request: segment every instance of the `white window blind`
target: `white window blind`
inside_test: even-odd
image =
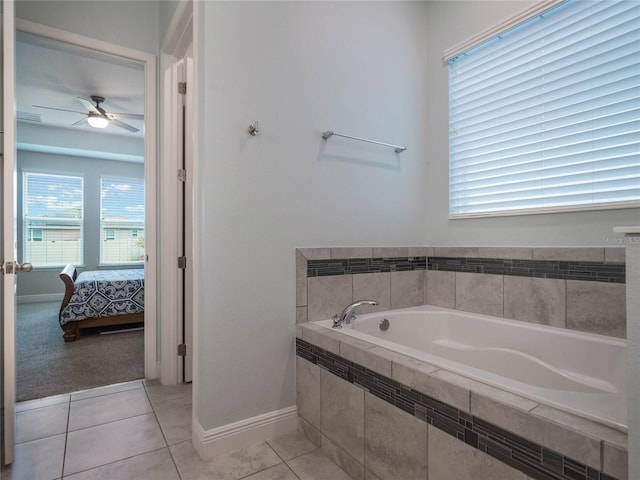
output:
[[[639,205],[640,196],[640,1],[570,1],[561,4],[458,56],[449,60],[450,166],[450,216],[455,217]]]
[[[83,259],[83,178],[70,176],[24,172],[23,177],[23,242],[22,257],[24,262],[29,262],[36,266],[60,266],[68,263],[81,264]]]
[[[144,184],[142,180],[131,180],[109,179],[101,178],[101,264],[118,264],[144,261]]]

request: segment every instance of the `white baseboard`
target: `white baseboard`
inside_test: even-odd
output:
[[[298,417],[296,405],[287,408],[266,413],[206,431],[194,417],[193,422],[193,444],[196,450],[203,459],[211,459],[223,453],[255,444],[271,438],[287,434],[296,430],[298,425]]]
[[[62,302],[63,298],[63,294],[55,293],[53,294],[43,294],[27,295],[23,295],[17,296],[17,303],[21,304],[26,303],[32,303],[55,302]]]

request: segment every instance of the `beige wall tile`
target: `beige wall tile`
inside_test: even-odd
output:
[[[567,294],[567,328],[623,338],[626,338],[626,284],[616,284],[612,283],[566,280]]]
[[[335,314],[339,314],[349,304],[353,302],[352,291],[352,275],[341,275],[337,276],[312,277],[308,278],[308,320],[313,321],[331,318]]]
[[[512,276],[504,275],[504,317],[524,321],[564,328],[566,324],[566,293],[564,280]]]
[[[538,405],[535,409],[531,410],[531,414],[538,417],[549,420],[573,430],[602,440],[607,442],[612,445],[627,449],[627,434],[613,428],[608,427],[600,423],[596,422],[544,405]]]
[[[383,311],[391,309],[391,274],[389,272],[375,273],[353,275],[353,297],[354,301],[367,299],[379,302],[377,306],[372,306],[364,305],[358,308],[358,313],[367,313],[377,311]]]
[[[600,247],[535,247],[533,250],[533,260],[551,260],[574,261],[587,261],[604,262],[604,248]]]
[[[455,272],[456,292],[456,309],[465,311],[491,315],[499,317],[503,316],[503,275],[482,274],[459,272]]]
[[[371,394],[366,391],[365,396],[365,467],[372,472],[381,480],[427,480],[427,424],[420,420]]]
[[[489,398],[525,411],[529,411],[538,406],[536,402],[502,390],[445,370],[439,370],[431,375],[451,384],[470,391],[470,402],[473,403],[473,396],[480,395]]]
[[[628,453],[626,448],[622,448],[618,446],[603,442],[603,472],[619,480],[628,480]]]
[[[384,258],[405,257],[409,257],[409,247],[374,247],[372,250],[372,258]]]
[[[478,247],[477,258],[513,259],[532,259],[532,248],[526,247]]]
[[[377,351],[372,352],[368,349],[364,349],[347,343],[340,343],[340,355],[349,360],[387,377],[391,377],[391,360],[383,358],[377,354]]]
[[[307,306],[307,259],[298,251],[296,251],[296,306]]]
[[[392,379],[412,388],[420,382],[416,377],[426,376],[438,370],[438,367],[426,363],[410,357],[402,356],[398,355],[392,362]]]
[[[509,431],[514,432],[529,440],[556,451],[561,454],[599,470],[601,469],[600,440],[594,437],[580,433],[553,422],[533,415],[528,412],[489,398],[477,395],[472,395],[471,409],[470,413],[484,420]]]
[[[489,479],[512,480],[525,480],[529,477],[524,474],[499,461],[430,425],[428,425],[428,446],[429,480],[472,480]]]
[[[299,324],[304,323],[308,321],[308,307],[304,306],[298,306],[300,307],[296,307],[296,324]]]
[[[321,432],[360,463],[364,464],[364,390],[326,371],[321,368]]]
[[[424,286],[425,270],[416,270],[414,271],[391,272],[391,308],[395,309],[414,306],[418,306],[424,304]]]
[[[431,270],[426,271],[426,303],[432,305],[448,308],[455,308],[455,281],[456,277],[454,272]]]
[[[298,413],[301,417],[315,427],[320,429],[320,367],[296,355],[296,402]]]
[[[372,258],[372,247],[338,247],[336,248],[331,248],[331,258],[334,259],[365,258]]]
[[[626,252],[625,247],[606,247],[605,250],[605,263],[625,263],[626,259]]]
[[[303,255],[305,259],[310,260],[314,260],[331,259],[331,248],[299,248],[298,251]]]

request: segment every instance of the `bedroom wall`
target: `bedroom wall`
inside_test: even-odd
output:
[[[197,388],[194,400],[196,421],[206,430],[295,405],[293,338],[295,302],[295,247],[325,245],[417,245],[424,241],[425,193],[423,188],[425,69],[425,2],[195,2],[195,60],[199,95],[197,127],[200,131],[195,176],[196,187],[196,295]],[[323,142],[321,132],[327,130],[407,145],[407,151],[396,155],[392,149],[336,138]],[[247,125],[258,119],[262,132],[254,138],[246,133]]]
[[[425,189],[428,193],[426,232],[426,243],[430,245],[474,245],[495,246],[522,245],[559,246],[591,246],[608,247],[620,245],[621,237],[612,233],[613,226],[635,225],[640,215],[640,209],[625,209],[470,219],[448,220],[448,67],[441,61],[445,50],[529,8],[537,2],[525,1],[438,1],[429,3],[429,14],[425,25],[428,32],[427,50],[429,59],[426,80],[428,86],[427,97],[427,117],[425,140],[429,148],[425,179]]]
[[[101,175],[108,175],[125,178],[144,179],[143,164],[127,162],[30,152],[19,151],[17,156],[18,176],[18,188],[17,192],[18,206],[18,259],[23,262],[21,249],[22,239],[22,171],[28,170],[46,173],[58,173],[84,176],[84,201],[85,215],[84,239],[85,245],[84,266],[80,270],[97,268],[99,262],[100,244],[100,200],[99,196]],[[18,276],[17,289],[18,301],[21,302],[62,299],[64,287],[58,276],[61,267],[41,267],[34,269],[30,274]]]

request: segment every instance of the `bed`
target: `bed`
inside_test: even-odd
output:
[[[78,274],[74,265],[68,264],[59,275],[65,286],[65,291],[59,314],[59,322],[63,332],[63,338],[65,342],[72,342],[77,339],[80,328],[84,328],[131,324],[144,322],[144,269],[131,269],[88,271]]]

